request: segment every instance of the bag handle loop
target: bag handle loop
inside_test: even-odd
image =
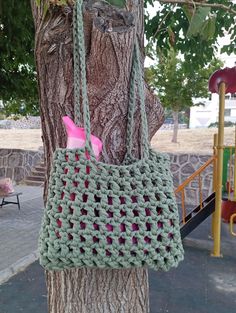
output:
[[[86,140],[85,147],[87,148],[92,147],[90,138],[91,136],[90,117],[88,100],[87,91],[86,66],[85,53],[84,34],[83,19],[83,0],[77,0],[75,3],[73,13],[73,30],[74,52],[74,97],[75,101],[74,110],[75,120],[77,124],[82,120],[81,112],[80,107],[80,90],[81,92],[83,112],[84,127],[86,136]]]
[[[82,12],[83,10],[83,0],[77,0],[75,3],[73,17],[73,31],[74,53],[74,95],[75,103],[74,107],[75,121],[78,125],[82,119],[80,105],[80,92],[81,92],[84,126],[86,137],[85,148],[91,148],[91,134],[90,117],[87,90],[86,70],[85,49],[84,39],[83,16]],[[135,41],[133,53],[130,81],[130,91],[128,109],[127,136],[127,153],[130,157],[132,154],[134,117],[136,98],[135,86],[137,86],[140,103],[142,141],[141,142],[142,153],[143,157],[148,157],[149,152],[148,131],[147,120],[145,108],[145,99],[141,65],[140,66],[141,61],[138,41],[136,37]],[[94,150],[90,149],[91,153]]]
[[[145,107],[145,100],[144,87],[141,66],[141,59],[139,46],[138,41],[136,36],[133,54],[131,73],[130,85],[130,89],[128,109],[127,135],[127,145],[126,143],[127,151],[127,156],[132,157],[133,136],[134,124],[134,115],[136,106],[135,104],[137,100],[136,98],[136,94],[140,95],[139,96],[140,105],[141,125],[141,154],[144,158],[149,156],[149,152],[148,129],[147,119]],[[135,87],[138,88],[138,92],[135,92]]]

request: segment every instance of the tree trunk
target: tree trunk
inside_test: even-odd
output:
[[[187,120],[187,127],[189,130],[190,122],[190,107],[185,110],[185,114],[184,114]]]
[[[174,111],[172,112],[174,124],[173,130],[173,134],[172,141],[173,143],[177,143],[178,129],[179,124],[178,121],[178,111]]]
[[[127,5],[127,11],[112,7],[105,3],[89,1],[85,2],[84,21],[86,52],[88,94],[90,106],[92,133],[100,138],[104,144],[103,161],[117,164],[121,163],[125,153],[125,142],[130,70],[135,33],[137,31],[141,48],[143,48],[143,3],[136,0],[128,0]],[[45,16],[43,7],[47,0],[41,1],[40,7],[35,6],[35,0],[31,0],[36,32],[36,41],[35,52],[39,86],[41,118],[47,176],[45,186],[45,200],[47,193],[48,179],[53,151],[58,147],[65,147],[66,140],[61,118],[66,114],[73,117],[73,57],[72,34],[72,5],[64,6],[51,6]],[[74,269],[57,272],[46,272],[49,313],[147,313],[149,309],[147,269],[112,270],[84,269]],[[159,102],[146,86],[146,107],[148,118],[150,139],[163,122],[163,110]],[[140,116],[136,113],[135,120],[135,153],[139,155],[139,132]]]

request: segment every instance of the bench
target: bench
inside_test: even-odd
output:
[[[0,207],[5,206],[3,205],[13,204],[17,204],[18,206],[19,211],[20,209],[20,205],[19,196],[22,195],[22,192],[12,192],[12,193],[2,196],[0,196],[1,199],[2,197],[2,203],[1,201]],[[5,200],[6,198],[10,198],[12,197],[16,197],[16,202]]]

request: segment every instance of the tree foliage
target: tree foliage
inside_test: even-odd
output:
[[[177,112],[184,110],[194,105],[193,98],[204,98],[208,97],[208,81],[211,74],[223,64],[219,59],[213,59],[210,63],[203,67],[199,67],[197,71],[188,67],[188,62],[179,57],[174,49],[170,49],[167,56],[161,56],[158,63],[146,69],[145,72],[146,78],[149,84],[157,93],[160,98],[163,105],[167,108]]]
[[[182,54],[189,67],[201,66],[209,63],[219,49],[218,42],[219,38],[224,38],[227,32],[230,36],[230,43],[225,43],[220,52],[234,53],[235,49],[236,36],[235,19],[236,5],[232,1],[224,0],[209,0],[206,5],[212,5],[212,7],[203,7],[192,4],[162,3],[154,17],[151,17],[146,9],[145,25],[146,35],[150,46],[155,46],[156,52],[160,51],[167,56],[170,46]],[[145,0],[145,7],[149,4],[153,6],[157,2],[152,0]],[[229,7],[229,10],[225,9],[223,5]],[[203,5],[207,3],[202,2]]]
[[[224,38],[226,31],[230,36],[230,43],[225,44],[222,48],[222,52],[232,53],[235,52],[236,28],[234,27],[236,6],[232,1],[224,0],[209,0],[207,3],[202,1],[202,5],[213,5],[213,7],[196,5],[192,2],[187,0],[181,0],[189,3],[184,4],[174,3],[163,3],[169,0],[162,0],[155,15],[151,17],[149,12],[145,10],[145,33],[151,47],[155,46],[156,52],[167,56],[171,47],[178,51],[183,55],[188,67],[196,68],[210,62],[218,49],[217,38]],[[35,74],[33,48],[34,29],[29,0],[16,0],[6,1],[0,0],[0,83],[1,87],[0,92],[0,98],[4,103],[4,109],[5,113],[38,114],[37,86]],[[75,0],[48,0],[47,4],[59,5],[72,4]],[[107,0],[112,4],[122,7],[126,1],[123,0]],[[144,6],[153,5],[160,1],[144,0]],[[39,6],[41,0],[35,0]],[[222,4],[229,8],[228,11]]]
[[[30,1],[26,0],[12,0],[10,1],[0,1],[0,87],[0,98],[3,102],[3,106],[2,110],[6,115],[13,113],[25,115],[28,114],[38,114],[38,101],[36,75],[35,68],[33,47],[34,49],[34,27],[30,5]]]
[[[161,100],[162,105],[167,109],[172,111],[175,124],[172,142],[177,142],[178,120],[178,113],[198,104],[194,102],[194,98],[206,98],[208,95],[208,84],[209,76],[217,69],[222,66],[222,62],[217,59],[214,59],[204,67],[200,67],[193,69],[189,67],[187,62],[178,57],[177,53],[172,47],[166,56],[161,55],[159,58],[159,63],[146,69],[145,72],[146,79],[151,87],[156,91]]]

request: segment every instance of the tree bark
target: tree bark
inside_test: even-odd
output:
[[[104,162],[118,164],[122,162],[125,152],[127,109],[129,90],[129,80],[132,56],[132,50],[136,30],[138,35],[141,48],[143,48],[143,3],[136,0],[128,0],[126,11],[110,6],[106,3],[89,1],[85,2],[84,15],[84,24],[86,52],[87,78],[88,93],[90,106],[92,133],[100,138],[104,145],[102,158]],[[31,0],[36,32],[35,39],[35,53],[38,78],[43,141],[44,145],[47,174],[45,185],[45,200],[47,193],[48,180],[53,152],[58,147],[65,147],[66,141],[65,131],[62,125],[62,115],[69,115],[73,118],[73,56],[72,33],[72,5],[64,6],[51,6],[45,16],[43,8],[46,0],[42,1],[40,7],[35,6],[35,1]],[[147,313],[149,309],[147,269],[112,270],[84,269],[74,269],[57,272],[46,272],[49,313]],[[145,89],[150,139],[163,123],[164,115],[160,103],[146,85]],[[139,132],[140,116],[136,112],[135,121],[135,131],[134,135],[135,153],[139,155]]]
[[[179,126],[178,119],[178,111],[174,111],[172,112],[174,124],[173,130],[173,134],[172,141],[173,143],[177,143],[178,131],[178,124]]]

